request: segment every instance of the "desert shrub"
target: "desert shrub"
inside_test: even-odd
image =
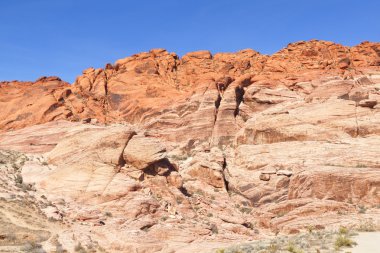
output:
[[[176,198],[176,202],[177,204],[181,204],[183,201],[183,199],[181,197],[177,196]]]
[[[339,231],[338,231],[340,235],[347,235],[349,231],[348,228],[347,228],[343,226],[342,225],[339,229]]]
[[[21,183],[23,184],[16,184],[20,187],[18,188],[21,188],[24,192],[29,191],[33,189],[33,186],[29,184]]]
[[[365,209],[367,208],[363,206],[359,206],[359,210],[358,213],[363,214],[365,213],[367,209]]]
[[[315,227],[316,226],[311,225],[308,225],[307,228],[306,228],[309,233],[312,233],[314,231]]]
[[[16,235],[12,234],[7,234],[5,235],[0,235],[0,240],[7,239],[8,241],[15,242],[17,239]]]
[[[266,249],[268,253],[275,253],[280,249],[279,245],[275,244],[276,243],[271,243]]]
[[[250,212],[251,214],[252,209],[251,208],[243,207],[241,209],[240,207],[240,212],[249,214]]]
[[[29,242],[25,244],[21,249],[23,252],[34,253],[45,253],[45,251],[43,249],[41,244],[34,242]]]
[[[339,234],[335,241],[335,245],[336,249],[338,249],[342,247],[351,247],[357,244],[351,239],[345,235],[340,234],[340,236]]]
[[[60,243],[58,243],[57,245],[56,243],[56,248],[55,253],[62,253],[66,252],[66,251]]]
[[[211,227],[210,228],[213,234],[218,234],[218,229],[216,225],[215,224],[211,224]]]
[[[55,222],[58,220],[53,217],[49,217],[48,220],[50,222]]]
[[[20,184],[20,186],[23,182],[23,179],[21,175],[22,174],[17,174],[15,178],[15,180],[16,184]]]
[[[19,170],[19,166],[15,163],[14,164],[13,162],[12,167],[14,170],[14,171],[18,171]]]
[[[80,253],[85,252],[85,248],[82,246],[80,242],[78,242],[78,244],[74,247],[74,251],[77,252],[82,252]]]
[[[304,252],[295,245],[293,244],[295,243],[289,243],[286,249],[288,251],[292,253],[302,253]]]
[[[288,213],[288,211],[281,211],[277,213],[277,217],[282,217]]]
[[[374,222],[373,223],[373,219],[368,219],[364,221],[361,221],[361,222],[358,227],[357,230],[361,232],[372,232],[376,231],[376,226]]]
[[[205,194],[203,191],[198,189],[198,190],[195,191],[195,195],[196,194],[200,196],[204,196]]]

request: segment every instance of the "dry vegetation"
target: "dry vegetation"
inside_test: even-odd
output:
[[[230,247],[217,249],[214,253],[290,253],[315,253],[350,252],[348,249],[356,245],[354,237],[358,232],[367,231],[377,231],[379,228],[374,224],[372,220],[367,220],[362,222],[359,226],[351,228],[341,227],[337,230],[333,231],[323,230],[314,231],[311,227],[306,229],[309,231],[295,235],[289,236],[277,236],[270,240],[264,240],[251,243],[243,244]]]

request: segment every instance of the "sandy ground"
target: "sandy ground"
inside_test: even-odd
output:
[[[375,253],[380,252],[380,232],[360,232],[359,235],[354,237],[353,239],[358,245],[353,248],[349,252],[356,253]]]

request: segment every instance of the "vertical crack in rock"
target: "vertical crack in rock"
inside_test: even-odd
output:
[[[116,166],[114,168],[114,172],[112,176],[105,185],[101,194],[102,196],[110,184],[113,180],[116,174],[118,174],[123,166],[127,163],[126,162],[123,157],[124,151],[132,137],[137,134],[136,132],[132,131],[129,135],[123,148],[119,156],[118,162]],[[90,183],[90,181],[89,181],[86,187],[86,191],[84,192],[87,192],[87,189]],[[100,158],[98,154],[99,160]]]
[[[108,77],[106,73],[105,74],[105,82],[104,86],[105,96],[109,95],[108,94]]]
[[[129,142],[132,138],[132,137],[136,135],[137,133],[133,131],[128,137],[125,144],[119,157],[118,163],[115,168],[117,172],[120,172],[120,170],[126,163],[126,162],[123,156],[125,148],[126,148]]]
[[[229,183],[226,177],[225,173],[227,173],[227,166],[226,157],[224,156],[223,160],[222,171],[223,179],[225,187],[227,192],[229,192]]]
[[[218,90],[218,94],[217,97],[214,102],[214,116],[213,123],[212,127],[211,134],[209,141],[209,146],[213,145],[212,144],[212,140],[214,133],[214,131],[218,115],[220,105],[222,100],[222,96],[220,92],[218,87],[218,83],[215,83],[216,89]],[[207,90],[204,92],[205,93]]]
[[[108,104],[108,81],[109,79],[106,72],[104,72],[104,92],[105,96],[104,94],[103,106],[102,104],[104,117],[105,122],[107,122],[107,118]]]
[[[358,102],[356,102],[355,105],[355,115],[356,129],[356,136],[354,137],[358,137],[359,135],[359,128],[358,121],[357,112]]]
[[[239,115],[239,107],[242,102],[244,102],[243,99],[244,93],[244,89],[241,87],[239,86],[235,88],[235,92],[236,106],[234,112],[234,117],[236,118],[237,115]]]
[[[219,109],[222,98],[220,94],[219,93],[217,99],[216,99],[214,104],[215,104],[214,119],[214,127],[216,122]]]

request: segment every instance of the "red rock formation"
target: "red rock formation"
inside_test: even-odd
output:
[[[70,119],[73,115],[71,111],[66,109],[65,102],[65,98],[68,93],[64,91],[70,85],[57,77],[43,77],[33,82],[20,82],[16,81],[0,83],[0,106],[1,110],[0,117],[0,130],[17,129],[33,125],[61,119]]]
[[[131,251],[146,245],[146,252],[158,251],[173,252],[180,248],[185,252],[206,250],[198,243],[210,240],[240,240],[258,237],[254,229],[290,232],[302,230],[308,225],[328,226],[339,224],[358,225],[357,208],[361,205],[369,209],[367,216],[380,221],[375,206],[380,204],[379,146],[380,142],[380,43],[365,42],[354,47],[347,47],[330,42],[314,41],[293,43],[269,57],[252,50],[243,50],[236,53],[220,53],[213,55],[207,51],[189,53],[181,58],[160,48],[122,59],[101,69],[86,69],[71,86],[55,77],[42,78],[34,82],[0,82],[0,148],[34,154],[22,169],[24,181],[35,184],[37,194],[56,202],[62,197],[68,204],[59,207],[68,219],[88,222],[94,226],[79,226],[66,234],[82,234],[100,241],[108,249]],[[104,219],[103,210],[111,210],[114,216]],[[38,157],[42,153],[47,160],[45,166]]]
[[[71,87],[56,78],[42,78],[33,83],[25,83],[13,82],[0,84],[0,96],[5,113],[0,116],[0,129],[13,129],[63,118],[71,120],[95,118],[104,123],[119,122],[141,123],[161,136],[171,140],[181,141],[195,138],[217,144],[227,144],[250,112],[260,110],[273,101],[260,100],[254,97],[271,91],[264,90],[276,88],[281,89],[280,93],[296,91],[307,91],[307,87],[299,87],[300,82],[318,79],[322,76],[341,76],[345,78],[378,69],[380,64],[380,44],[367,42],[351,48],[330,42],[313,40],[313,41],[293,43],[271,56],[263,55],[250,49],[232,53],[218,53],[213,56],[207,51],[188,53],[180,59],[176,54],[170,53],[163,49],[156,49],[119,60],[113,65],[109,64],[103,69],[87,68]],[[174,134],[172,129],[168,130],[168,124],[177,129]],[[252,93],[253,97],[247,97],[243,92]],[[270,96],[279,97],[275,94]]]

